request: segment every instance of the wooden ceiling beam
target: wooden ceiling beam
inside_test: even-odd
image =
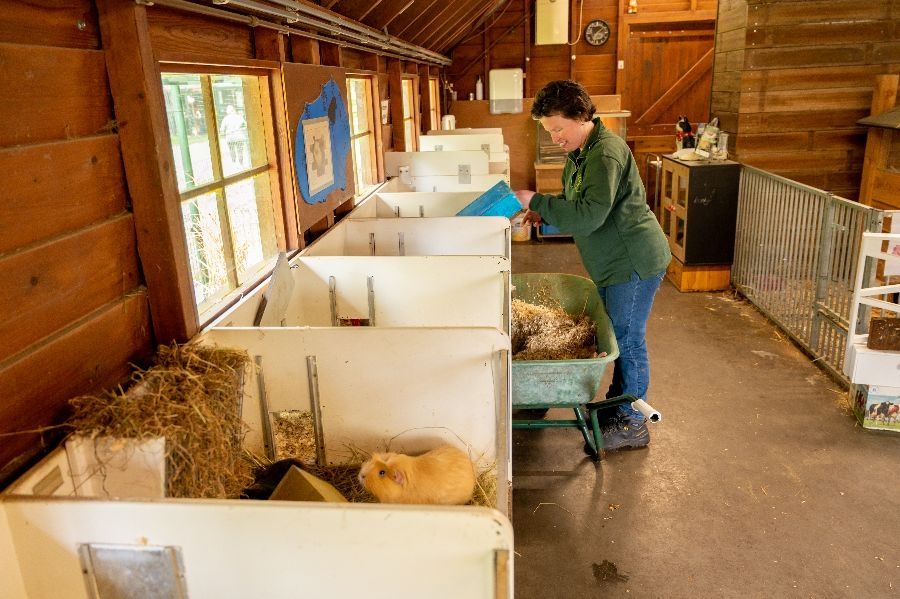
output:
[[[463,16],[463,18],[452,27],[448,27],[441,35],[430,42],[433,47],[446,47],[452,41],[461,37],[467,32],[474,32],[478,30],[481,25],[472,25],[478,22],[480,18],[489,13],[492,9],[490,5],[485,6],[476,7],[474,11]]]
[[[467,39],[464,37],[468,30],[474,32],[482,28],[485,22],[493,15],[503,2],[503,0],[500,0],[495,6],[489,5],[472,21],[476,24],[470,27],[464,27],[452,35],[447,37],[446,40],[442,40],[434,47],[442,47],[449,50],[458,45],[461,41]],[[510,2],[513,0],[506,0]]]
[[[447,9],[447,0],[431,0],[428,6],[419,11],[408,11],[409,19],[399,19],[396,24],[396,31],[392,34],[405,40],[404,34],[415,24],[423,21],[423,19],[429,18],[435,14]]]
[[[396,0],[390,8],[385,8],[374,15],[367,24],[382,31],[393,22],[401,15],[415,5],[418,0]]]
[[[449,20],[445,26],[433,28],[427,36],[421,40],[421,45],[432,45],[439,40],[445,37],[448,32],[458,32],[461,27],[470,29],[474,23],[473,17],[485,9],[477,2],[471,4]]]
[[[428,21],[416,27],[416,33],[409,37],[410,42],[421,46],[421,42],[411,40],[420,40],[427,37],[431,37],[434,31],[431,28],[437,25],[437,23],[443,23],[455,18],[460,14],[471,9],[469,8],[484,0],[470,0],[462,2],[454,3],[447,2],[443,9]]]

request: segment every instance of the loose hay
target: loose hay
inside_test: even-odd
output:
[[[70,401],[75,412],[71,422],[76,434],[92,437],[107,436],[140,440],[155,437],[164,437],[166,441],[166,484],[168,497],[215,498],[233,498],[252,481],[249,465],[243,460],[241,447],[245,429],[240,417],[243,375],[250,360],[246,352],[188,344],[180,346],[160,346],[157,358],[157,365],[145,371],[136,371],[131,378],[133,385],[130,390],[78,397]]]
[[[597,357],[597,347],[594,322],[584,314],[574,317],[558,306],[534,305],[518,299],[512,299],[512,320],[511,324],[513,360],[563,360],[592,358]]]
[[[275,440],[276,459],[293,458],[307,464],[316,464],[316,450],[314,430],[311,411],[292,410],[273,414],[273,432]]]

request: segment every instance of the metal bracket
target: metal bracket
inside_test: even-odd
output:
[[[394,209],[394,213],[395,217],[400,217],[400,210],[399,206],[395,206]]]
[[[420,205],[419,208],[419,217],[424,217],[424,205]]]
[[[370,233],[369,236],[369,241],[370,255],[374,256],[376,254],[375,233]]]
[[[434,146],[434,151],[443,151],[443,146],[442,144],[438,144]]]
[[[329,276],[329,293],[331,322],[331,326],[338,326],[337,304],[336,291],[336,280],[334,276]]]
[[[125,599],[133,597],[169,597],[175,599],[184,599],[188,597],[181,551],[180,547],[168,546],[98,544],[79,544],[78,551],[88,595],[91,599]]]
[[[398,232],[398,250],[400,256],[405,256],[405,240],[403,232]]]
[[[471,184],[471,166],[467,164],[459,164],[458,167],[458,183],[463,184]]]
[[[490,144],[481,144],[481,147],[482,151],[483,151],[490,156]]]
[[[275,446],[268,405],[267,393],[265,383],[263,372],[263,357],[259,355],[254,355],[254,362],[256,366],[260,409],[261,413],[261,420],[266,457],[274,461],[275,457]]]
[[[312,416],[316,449],[316,464],[320,466],[325,466],[325,454],[323,429],[321,419],[321,409],[319,391],[316,356],[310,355],[306,357],[310,401],[312,408]]]
[[[375,315],[375,305],[374,282],[374,276],[369,276],[367,279],[368,300],[369,322],[369,326],[376,326]]]

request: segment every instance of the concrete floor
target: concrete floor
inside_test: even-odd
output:
[[[663,421],[651,426],[651,445],[645,449],[611,452],[598,464],[582,453],[583,440],[576,428],[513,432],[513,461],[516,599],[587,597],[741,597],[855,598],[900,597],[900,435],[867,431],[857,425],[841,388],[748,303],[720,292],[683,294],[664,281],[651,316],[648,335],[653,377],[648,400],[663,413]],[[584,272],[573,244],[566,240],[513,245],[513,272]]]

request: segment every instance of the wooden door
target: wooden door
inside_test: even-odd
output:
[[[628,137],[632,140],[648,136],[671,136],[674,151],[674,125],[679,115],[686,115],[692,124],[709,121],[715,26],[715,9],[710,9],[624,15],[620,17],[619,57],[620,62],[617,74],[617,92],[622,96],[622,108],[632,112],[628,124]]]

